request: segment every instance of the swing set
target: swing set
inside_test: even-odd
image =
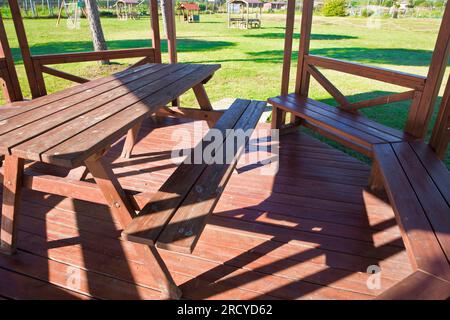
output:
[[[63,9],[67,18],[67,26],[70,28],[79,28],[81,15],[87,16],[85,9],[85,5],[84,0],[75,0],[69,1],[63,0],[60,5],[56,26],[59,26],[63,11]]]

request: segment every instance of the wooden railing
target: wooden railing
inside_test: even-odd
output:
[[[130,58],[137,58],[141,57],[143,58],[130,67],[134,67],[146,63],[161,63],[161,40],[159,28],[158,5],[156,0],[149,0],[150,15],[151,21],[151,37],[152,47],[88,52],[60,53],[56,54],[36,55],[32,55],[29,47],[19,5],[17,0],[8,0],[18,40],[22,54],[23,61],[29,84],[31,93],[33,98],[39,97],[47,94],[43,73],[78,83],[83,83],[89,80],[48,66],[50,65],[80,62],[97,61]],[[170,62],[175,62],[173,57],[176,56],[174,38],[170,37],[169,41],[170,57]]]
[[[157,61],[156,52],[155,48],[137,48],[135,49],[111,50],[88,52],[65,53],[61,54],[37,55],[30,56],[34,66],[33,67],[35,73],[40,95],[45,95],[46,93],[45,83],[43,77],[43,73],[44,73],[67,80],[79,83],[84,83],[90,80],[49,67],[47,66],[49,65],[82,62],[106,60],[128,58],[145,57],[130,67],[134,67],[146,63],[152,63]]]
[[[2,18],[0,13],[0,85],[2,86],[3,92],[4,97],[7,102],[21,101],[23,98],[20,86],[15,68],[14,63],[9,45]]]
[[[433,129],[432,135],[430,141],[430,146],[434,149],[438,156],[442,159],[444,158],[447,151],[450,140],[450,75],[449,77],[440,108],[436,119],[436,123]]]
[[[425,77],[377,67],[363,65],[355,63],[312,55],[307,55],[304,59],[305,64],[304,68],[307,72],[312,77],[338,102],[340,107],[346,110],[355,111],[359,109],[392,103],[401,101],[410,100],[417,102],[420,98],[424,89],[426,81]],[[354,103],[350,103],[340,90],[333,85],[316,67],[320,67],[337,71],[344,73],[371,79],[413,89],[405,92],[397,93],[371,99],[362,100]]]
[[[308,96],[311,75],[338,103],[340,108],[351,111],[356,111],[360,109],[402,101],[411,100],[411,106],[409,111],[406,125],[404,131],[416,137],[423,138],[426,134],[450,53],[450,5],[447,5],[442,21],[438,37],[427,77],[420,76],[387,69],[359,64],[310,54],[310,42],[313,12],[314,0],[303,0],[303,6],[295,92],[303,96]],[[379,81],[412,89],[407,91],[352,103],[344,95],[318,68],[324,68]],[[289,86],[295,18],[295,0],[288,0],[283,70],[282,77],[281,94],[288,94]],[[290,121],[296,121],[295,117]]]

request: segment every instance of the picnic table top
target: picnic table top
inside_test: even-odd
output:
[[[129,69],[108,77],[95,80],[49,95],[25,102],[17,107],[0,108],[0,154],[9,154],[25,159],[39,161],[71,168],[79,166],[94,152],[113,143],[119,139],[131,128],[145,118],[211,76],[219,69],[221,65],[175,64],[147,64],[140,67]]]

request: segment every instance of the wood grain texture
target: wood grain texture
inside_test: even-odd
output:
[[[299,48],[297,65],[296,80],[295,92],[304,96],[308,96],[310,80],[310,76],[307,70],[306,60],[309,55],[312,24],[314,5],[314,0],[303,0],[302,14],[301,25],[301,30]]]
[[[70,63],[78,62],[97,61],[107,59],[119,59],[123,58],[146,57],[154,57],[155,50],[152,48],[133,48],[131,49],[108,50],[102,51],[83,52],[69,53],[53,54],[39,55],[33,55],[32,59],[38,62],[43,65]]]
[[[337,108],[294,94],[289,95],[270,98],[268,101],[277,108],[294,113],[297,117],[306,121],[303,125],[308,126],[326,136],[367,155],[371,157],[371,150],[373,146],[380,143],[395,142],[414,139],[403,132],[382,125],[368,119],[363,116],[356,114]]]
[[[41,84],[36,77],[31,54],[21,14],[20,7],[17,0],[8,0],[9,5],[11,12],[16,33],[25,69],[28,82],[33,99],[42,95],[39,89],[39,86],[44,84]]]
[[[385,188],[396,215],[397,222],[400,227],[407,250],[415,269],[421,270],[438,277],[449,279],[450,273],[449,261],[445,254],[448,249],[448,232],[440,233],[448,227],[448,205],[443,203],[442,196],[437,190],[427,173],[411,152],[409,143],[376,145],[374,149],[375,159],[379,165],[383,178]],[[425,192],[429,198],[422,198],[421,192]],[[431,198],[436,204],[430,202]]]
[[[408,276],[412,271],[403,248],[389,245],[401,241],[392,210],[386,202],[364,190],[370,172],[368,167],[345,154],[302,133],[294,132],[280,137],[280,171],[269,175],[261,175],[258,165],[252,166],[253,162],[238,163],[239,174],[233,173],[192,255],[181,254],[160,250],[176,283],[183,289],[184,299],[371,299],[381,292],[367,289],[367,266],[377,264],[382,268],[382,292]],[[118,240],[121,228],[106,206],[25,190],[23,195],[22,218],[19,227],[18,254],[14,265],[8,257],[1,259],[0,295],[8,298],[21,299],[27,298],[118,299],[161,299],[158,286],[130,243]],[[120,159],[122,143],[118,143],[107,153],[107,159],[123,187],[154,194],[176,169],[165,156],[178,143],[170,139],[172,130],[183,129],[193,133],[193,123],[183,119],[167,118],[156,124],[149,120],[143,122],[139,141],[135,147],[133,159]],[[330,172],[330,163],[318,161],[325,158],[331,162],[365,167],[362,177],[353,175],[348,170],[339,175],[339,167]],[[65,287],[67,270],[80,273],[82,282],[78,291],[73,287]],[[268,124],[257,124],[260,129],[269,129]],[[376,244],[366,240],[373,235]],[[62,177],[67,170],[60,168]]]
[[[19,101],[23,100],[23,96],[15,67],[14,62],[8,40],[3,21],[3,19],[0,14],[0,60],[2,61],[2,65],[0,71],[0,75],[4,82],[4,93],[5,99],[8,103],[10,102]]]
[[[377,297],[377,300],[447,300],[450,296],[450,283],[421,271],[416,271],[405,279]]]
[[[433,128],[432,135],[430,139],[430,146],[434,149],[438,156],[442,159],[444,158],[447,151],[450,138],[450,127],[449,123],[450,119],[450,76],[449,78],[444,93],[435,124]]]
[[[419,138],[424,138],[428,129],[435,106],[435,104],[441,85],[450,54],[450,5],[447,3],[442,19],[441,24],[433,52],[433,53],[425,84],[421,98],[418,103],[412,106],[409,113],[405,131]]]
[[[223,163],[208,165],[195,183],[195,184],[171,219],[169,223],[164,229],[158,239],[157,246],[169,250],[188,253],[192,253],[203,230],[207,219],[214,209],[233,171],[242,152],[249,142],[250,136],[245,135],[244,139],[238,139],[237,143],[234,142],[235,136],[225,138],[223,144],[228,146],[227,139],[233,139],[233,155],[224,153]],[[255,102],[250,103],[246,110],[239,120],[232,129],[237,130],[243,130],[246,134],[248,130],[253,130],[262,114],[266,105],[264,102]]]
[[[20,212],[21,194],[23,185],[23,168],[24,162],[23,160],[13,156],[6,156],[4,162],[4,174],[3,197],[2,204],[1,227],[0,235],[1,245],[0,251],[7,254],[14,254],[17,246],[17,226]]]
[[[123,238],[131,241],[151,245],[155,245],[157,239],[189,192],[206,167],[206,163],[195,164],[191,163],[193,159],[187,159],[185,162],[178,166],[176,170],[164,184],[137,217],[127,227],[122,234]],[[214,129],[217,130],[225,137],[227,128],[233,128],[236,123],[249,105],[251,101],[237,100],[216,124]],[[202,151],[207,145],[208,135],[206,135],[204,141],[206,142],[201,141],[193,150],[194,155],[197,150]]]
[[[307,64],[313,65],[317,67],[321,67],[367,78],[406,87],[420,91],[424,89],[426,78],[421,76],[400,72],[383,68],[368,66],[356,63],[330,58],[313,55],[309,55],[305,58]]]
[[[81,164],[90,154],[122,137],[128,129],[148,115],[153,113],[159,108],[201,82],[215,72],[220,67],[216,65],[206,66],[173,64],[175,65],[147,65],[122,74],[117,78],[111,77],[106,81],[82,84],[78,86],[86,90],[73,90],[69,97],[64,98],[59,94],[48,96],[26,104],[23,110],[17,110],[16,115],[10,110],[5,110],[5,122],[0,130],[0,145],[5,153],[12,152],[26,159],[46,161],[57,161],[59,165],[76,167]],[[99,140],[85,139],[86,136],[97,136],[96,131],[101,133]]]

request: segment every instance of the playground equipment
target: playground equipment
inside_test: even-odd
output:
[[[200,13],[200,8],[197,3],[180,3],[178,7],[178,10],[180,14],[180,16],[183,16],[184,20],[185,21],[189,23],[196,23],[200,22],[200,18],[199,11]]]
[[[142,1],[136,0],[119,0],[115,3],[114,7],[116,8],[116,12],[118,20],[126,20],[130,19],[135,20],[140,18],[140,11],[139,9],[140,5],[145,1],[143,0]]]
[[[51,1],[49,0],[23,0],[22,6],[24,11],[27,16],[35,17],[39,16],[38,12],[37,5],[40,5],[42,11],[43,10],[47,9],[48,16],[53,16],[53,5]]]
[[[261,20],[263,3],[258,0],[231,0],[227,2],[228,22],[228,27],[230,28],[234,27],[246,29],[255,28],[261,28]]]
[[[75,0],[69,1],[63,0],[60,5],[57,21],[56,25],[59,26],[63,11],[64,10],[67,17],[67,27],[72,29],[80,27],[80,21],[81,15],[87,16],[85,9],[85,5],[84,0]]]

